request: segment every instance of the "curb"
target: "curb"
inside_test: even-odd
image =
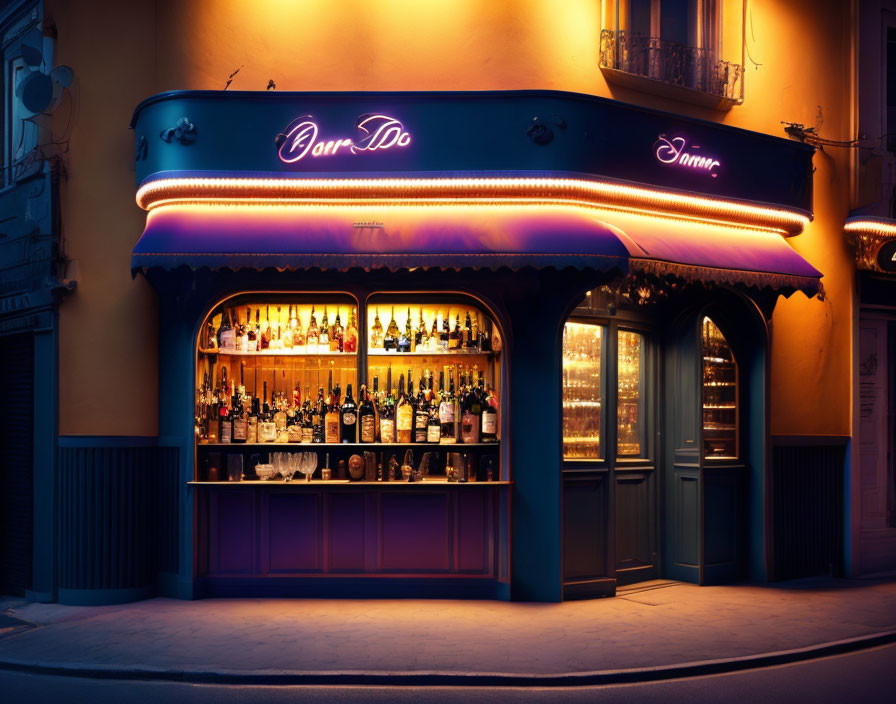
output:
[[[137,680],[205,684],[289,686],[294,685],[317,686],[397,686],[526,687],[576,687],[649,682],[721,674],[801,662],[896,643],[896,629],[873,634],[795,649],[740,657],[693,662],[653,667],[551,674],[408,671],[377,672],[373,671],[343,671],[321,672],[297,671],[261,671],[251,672],[226,670],[216,671],[106,667],[72,664],[45,664],[0,660],[0,669],[35,674],[110,680]]]

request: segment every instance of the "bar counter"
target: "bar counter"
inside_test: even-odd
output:
[[[419,481],[351,481],[347,479],[304,481],[304,477],[292,480],[189,482],[196,508],[197,582],[200,596],[275,595],[287,596],[448,595],[468,590],[469,595],[487,597],[506,587],[507,563],[506,545],[510,481],[450,482],[440,477]]]

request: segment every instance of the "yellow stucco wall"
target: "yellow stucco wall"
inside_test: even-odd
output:
[[[781,119],[815,125],[819,104],[824,117],[822,135],[843,140],[849,136],[848,4],[839,2],[757,0],[750,2],[747,29],[749,54],[744,105],[723,113],[607,85],[598,66],[601,0],[384,0],[370,1],[295,0],[90,0],[47,0],[47,14],[58,24],[57,61],[74,67],[80,110],[73,128],[61,214],[68,255],[78,261],[79,290],[60,309],[60,430],[61,434],[152,435],[157,431],[156,303],[144,279],[130,279],[129,254],[142,229],[143,214],[134,204],[133,144],[127,121],[138,101],[168,89],[222,89],[229,74],[242,65],[231,89],[262,90],[272,78],[280,90],[400,90],[553,89],[591,93],[782,136]],[[831,150],[816,156],[816,221],[791,244],[826,274],[827,302],[807,301],[801,293],[779,304],[774,320],[772,432],[849,434],[849,362],[853,267],[840,232],[847,209],[847,156]]]

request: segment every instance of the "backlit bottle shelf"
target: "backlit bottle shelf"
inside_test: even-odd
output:
[[[276,357],[281,356],[304,357],[308,356],[313,357],[357,357],[357,353],[353,352],[323,351],[313,351],[306,348],[288,348],[268,349],[260,351],[247,351],[216,349],[200,349],[198,353],[206,355],[220,355],[235,356],[258,357]]]
[[[415,357],[428,357],[432,356],[453,357],[494,356],[499,353],[492,351],[484,351],[468,349],[466,350],[438,350],[422,351],[418,350],[411,352],[400,352],[396,350],[372,349],[367,352],[369,357],[398,357],[402,358]]]

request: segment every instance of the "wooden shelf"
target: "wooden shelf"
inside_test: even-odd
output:
[[[480,356],[493,356],[499,353],[492,351],[466,350],[447,350],[419,351],[407,352],[389,351],[381,349],[368,349],[368,357],[399,357],[403,358],[412,357],[428,357],[432,356],[455,357]]]
[[[511,485],[511,481],[492,481],[452,482],[439,478],[428,478],[417,482],[397,481],[383,481],[379,482],[361,481],[353,481],[346,479],[325,480],[319,479],[314,479],[310,482],[305,481],[304,476],[289,482],[281,479],[275,480],[243,480],[238,482],[218,481],[188,481],[187,485],[200,486],[257,486],[310,488],[351,486],[382,487],[407,487],[411,488],[457,486],[479,486],[486,487]]]
[[[344,448],[351,448],[381,450],[391,448],[402,447],[428,449],[449,448],[496,448],[500,447],[500,441],[489,443],[278,443],[274,442],[264,443],[196,443],[199,448],[207,447],[212,448],[232,448],[237,449],[245,447],[252,448],[288,449],[293,448],[297,450],[311,451],[316,449],[325,450]]]
[[[208,355],[241,356],[250,357],[274,357],[281,356],[304,357],[340,357],[353,358],[357,357],[357,353],[353,352],[334,352],[330,351],[318,352],[306,351],[308,350],[298,351],[294,348],[288,348],[249,352],[224,350],[216,349],[212,350],[200,348],[198,353]]]

